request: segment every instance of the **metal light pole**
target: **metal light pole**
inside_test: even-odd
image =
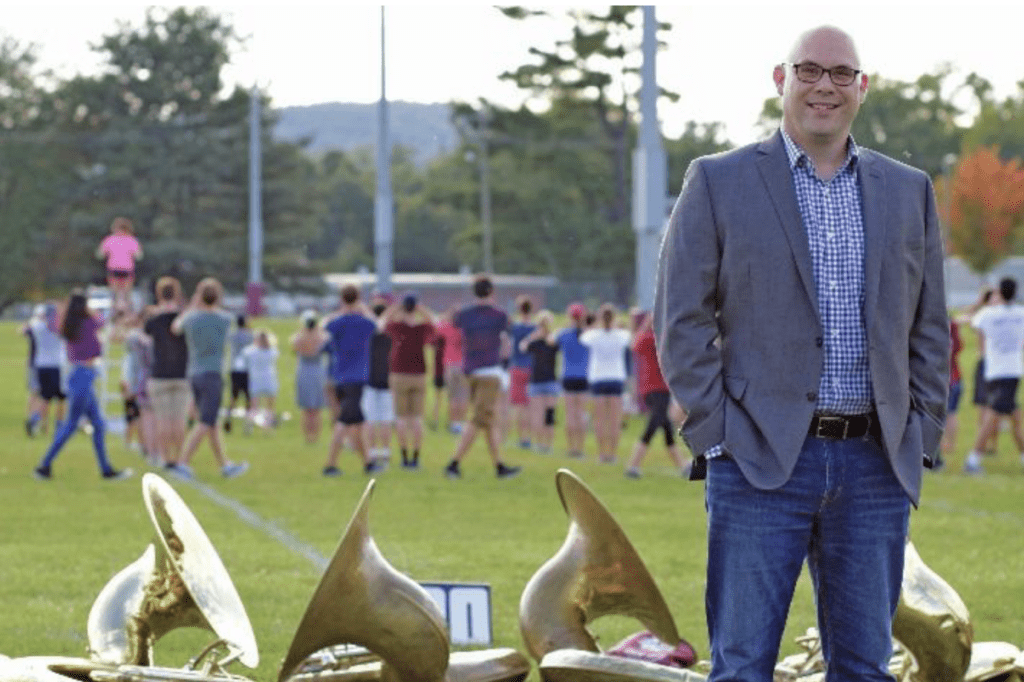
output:
[[[387,294],[392,288],[393,255],[392,251],[393,235],[393,201],[391,181],[391,145],[388,123],[388,108],[385,85],[385,29],[384,6],[381,6],[381,96],[378,107],[378,122],[376,152],[376,186],[374,224],[375,265],[378,291]]]
[[[262,209],[262,159],[261,136],[261,95],[257,86],[252,86],[250,102],[250,135],[249,146],[250,150],[249,177],[249,276],[246,288],[246,309],[249,316],[257,316],[263,313],[262,302],[263,287],[262,278],[263,232]]]
[[[493,240],[491,218],[491,197],[489,179],[489,155],[487,135],[488,116],[486,105],[482,104],[479,113],[479,130],[478,134],[479,148],[480,197],[482,232],[483,242],[482,246],[483,254],[483,271],[493,274],[494,270],[493,255]]]
[[[640,102],[641,122],[638,145],[633,154],[633,227],[636,233],[636,301],[639,309],[647,311],[653,309],[658,252],[664,228],[667,185],[667,163],[657,119],[658,86],[656,77],[657,25],[654,6],[643,6],[644,22],[642,46],[643,62],[641,72],[642,80]]]

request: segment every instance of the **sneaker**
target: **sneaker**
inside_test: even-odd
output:
[[[979,464],[974,462],[968,462],[964,464],[963,473],[970,475],[983,475],[984,471],[983,467]]]
[[[624,477],[631,479],[641,479],[641,473],[639,469],[633,468],[627,468],[624,473]]]
[[[36,480],[47,481],[52,479],[52,474],[50,468],[46,467],[38,466],[33,470],[33,475]]]
[[[110,470],[102,474],[103,479],[114,481],[121,481],[129,479],[133,476],[134,472],[131,468],[127,468],[120,470]]]
[[[234,463],[226,464],[221,470],[222,476],[227,479],[237,478],[247,472],[250,466],[248,462],[242,462],[238,463]]]
[[[496,474],[499,479],[512,478],[518,475],[522,468],[518,466],[508,466],[503,463],[499,463],[496,468]]]
[[[461,473],[458,462],[453,460],[445,467],[444,472],[445,477],[449,479],[457,479],[461,478]]]
[[[165,469],[171,474],[179,478],[186,480],[192,480],[194,477],[192,469],[189,465],[180,463],[169,463],[165,465]]]
[[[322,474],[326,477],[339,477],[342,475],[342,471],[338,467],[334,466],[328,466],[323,469]]]
[[[383,472],[385,468],[384,464],[382,462],[375,460],[371,460],[364,465],[364,473],[368,475],[376,473]]]
[[[416,460],[409,460],[402,463],[402,468],[409,470],[415,470],[419,469],[419,462]]]

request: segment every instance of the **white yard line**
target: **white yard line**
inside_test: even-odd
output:
[[[256,513],[241,503],[219,492],[210,486],[196,480],[189,480],[173,477],[173,481],[189,485],[216,504],[235,513],[246,524],[255,529],[263,532],[280,543],[293,552],[302,556],[307,559],[322,573],[326,570],[330,560],[321,554],[316,548],[300,540],[272,522],[262,518]]]

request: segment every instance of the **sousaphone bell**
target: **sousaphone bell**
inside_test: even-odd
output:
[[[688,670],[603,654],[587,625],[601,616],[620,615],[636,618],[667,646],[676,646],[680,639],[674,620],[657,585],[621,527],[592,491],[571,471],[561,468],[556,475],[556,487],[570,523],[566,539],[557,553],[540,567],[527,584],[521,596],[519,611],[520,629],[527,650],[540,664],[541,677],[547,682],[558,682],[584,679],[595,682],[637,682],[651,680],[670,682],[696,682],[705,678]]]
[[[370,480],[337,548],[301,620],[279,673],[278,682],[377,682],[513,682],[524,679],[529,670],[529,662],[513,648],[449,653],[449,641],[444,618],[439,607],[421,586],[392,567],[379,551],[369,531],[368,507],[376,481]],[[363,647],[379,659],[313,655],[344,643]]]

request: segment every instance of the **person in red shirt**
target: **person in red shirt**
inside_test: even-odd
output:
[[[684,461],[675,442],[672,423],[669,417],[671,398],[670,392],[659,367],[650,313],[643,313],[633,340],[633,352],[636,380],[636,388],[638,399],[642,399],[647,408],[648,420],[645,430],[636,444],[625,471],[625,477],[636,479],[641,477],[640,467],[652,438],[659,429],[664,430],[666,447],[670,458],[683,476],[688,476],[691,464]]]
[[[461,331],[454,325],[453,318],[458,306],[454,305],[435,323],[435,333],[444,339],[444,352],[443,357],[445,390],[447,391],[447,410],[448,432],[461,435],[469,403],[469,389],[467,379],[462,367],[463,359],[463,341]]]
[[[950,454],[956,445],[958,425],[957,412],[962,390],[961,374],[958,357],[963,347],[958,324],[955,320],[950,319],[950,336],[951,344],[950,367],[950,382],[947,407],[947,412],[940,453],[944,455]],[[932,471],[938,471],[945,465],[941,457],[933,464]]]
[[[401,450],[403,468],[414,469],[419,467],[419,456],[423,435],[423,418],[426,387],[426,362],[424,349],[434,334],[434,314],[426,307],[419,303],[414,293],[406,293],[398,306],[394,305],[386,311],[382,318],[383,331],[391,338],[392,344],[389,360],[391,390],[393,395],[398,439]]]

